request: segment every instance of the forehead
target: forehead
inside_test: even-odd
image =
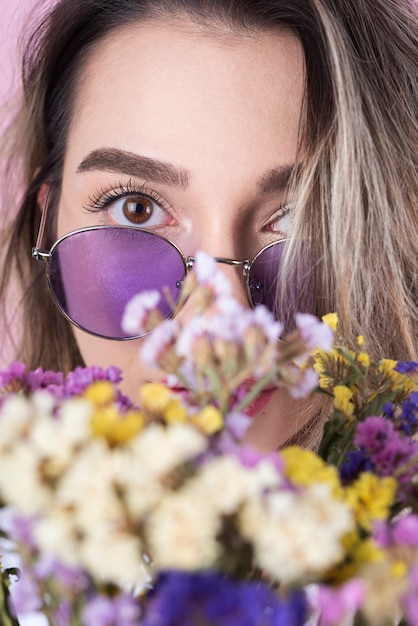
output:
[[[271,162],[280,145],[281,161],[293,161],[298,134],[304,86],[304,62],[301,44],[293,32],[285,28],[242,35],[209,31],[186,21],[174,21],[166,24],[147,22],[136,24],[115,32],[102,40],[90,53],[81,72],[68,139],[68,155],[85,153],[100,146],[109,146],[166,160],[186,166],[197,158],[214,168],[215,158],[221,170],[229,161],[239,168],[241,161],[259,159],[261,169]]]

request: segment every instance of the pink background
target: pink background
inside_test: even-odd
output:
[[[18,60],[17,46],[20,35],[25,19],[37,2],[37,0],[0,0],[0,104],[1,105],[8,101],[13,94],[14,89],[19,83],[20,70]]]

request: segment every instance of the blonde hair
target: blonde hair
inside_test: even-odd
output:
[[[67,132],[73,96],[87,52],[113,30],[146,19],[155,20],[185,15],[207,28],[221,23],[239,34],[285,25],[299,35],[305,54],[306,72],[305,116],[300,136],[300,173],[295,180],[297,199],[293,228],[294,243],[289,249],[283,271],[297,272],[299,282],[306,281],[306,263],[298,242],[310,240],[309,289],[315,284],[315,310],[319,315],[335,309],[339,315],[341,328],[350,340],[363,333],[371,354],[406,360],[417,358],[418,332],[418,167],[417,83],[418,79],[418,18],[416,5],[408,0],[293,0],[100,0],[62,0],[35,25],[27,42],[23,65],[24,100],[12,132],[15,145],[8,163],[9,173],[22,158],[20,185],[24,190],[20,207],[7,232],[7,245],[0,296],[6,311],[11,282],[18,277],[22,298],[20,305],[23,332],[15,353],[30,366],[68,371],[83,361],[68,323],[56,311],[47,292],[42,267],[32,261],[30,254],[41,218],[36,196],[44,183],[54,183],[53,209],[58,203]],[[48,225],[47,246],[56,239],[53,219]]]

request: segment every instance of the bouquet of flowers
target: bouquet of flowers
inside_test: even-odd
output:
[[[331,313],[322,322],[308,314],[297,314],[295,328],[284,334],[281,326],[265,308],[243,309],[231,296],[229,287],[213,260],[201,254],[185,283],[183,299],[193,293],[196,314],[186,322],[159,319],[156,293],[141,294],[128,305],[123,325],[134,333],[153,330],[142,342],[141,359],[149,366],[166,371],[166,383],[147,383],[139,389],[139,402],[133,402],[119,391],[120,373],[116,368],[77,368],[67,376],[42,370],[30,371],[17,362],[0,374],[0,503],[9,522],[3,532],[19,553],[19,568],[3,567],[0,588],[0,614],[3,625],[17,625],[17,615],[40,610],[53,626],[301,626],[308,623],[332,626],[350,618],[355,625],[418,624],[418,364],[370,360],[359,336],[357,349],[349,349],[338,335],[338,319]],[[272,382],[285,386],[295,398],[314,392],[323,394],[327,415],[318,452],[292,446],[267,454],[240,443],[250,422],[243,410]],[[210,306],[211,315],[201,315]]]

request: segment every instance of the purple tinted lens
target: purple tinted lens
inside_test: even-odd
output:
[[[302,246],[301,251],[302,258],[300,274],[289,272],[284,277],[281,273],[281,263],[285,248],[285,241],[280,241],[272,244],[260,252],[255,258],[251,266],[249,283],[252,300],[254,305],[263,304],[282,322],[287,330],[293,326],[294,312],[314,312],[314,289],[309,277],[309,254],[306,245]],[[284,288],[279,290],[281,280]]]
[[[70,235],[59,242],[52,254],[49,269],[49,279],[51,291],[58,306],[72,321],[87,331],[104,337],[124,340],[127,336],[120,326],[126,305],[134,296],[146,290],[158,290],[162,295],[159,307],[162,314],[167,318],[172,312],[171,302],[177,302],[181,283],[185,273],[184,262],[178,250],[167,240],[155,234],[131,228],[115,227],[107,227],[77,232]],[[166,292],[170,294],[167,299]]]

